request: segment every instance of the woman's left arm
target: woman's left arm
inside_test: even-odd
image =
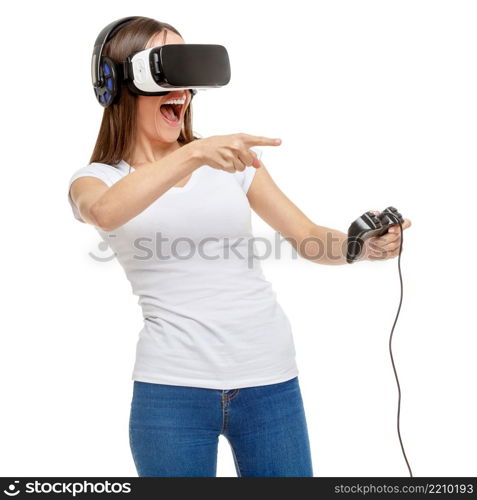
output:
[[[346,264],[346,250],[347,234],[328,227],[316,225],[280,190],[263,164],[257,170],[251,185],[247,192],[247,196],[251,207],[260,217],[292,244],[299,255],[313,262],[330,265]],[[368,239],[358,260],[381,260],[395,257],[399,254],[400,242],[400,229],[399,224],[391,227],[385,235]],[[403,230],[411,226],[411,220],[405,219],[402,225]]]

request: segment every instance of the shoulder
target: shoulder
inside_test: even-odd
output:
[[[103,181],[107,186],[111,186],[125,175],[126,175],[129,169],[126,163],[122,162],[122,161],[115,165],[94,162],[79,168],[70,176],[68,183],[68,200],[71,206],[75,218],[81,222],[85,222],[82,218],[71,196],[71,184],[77,179],[83,177],[95,177]]]
[[[237,183],[246,194],[252,182],[256,172],[255,168],[251,166],[247,166],[244,171],[237,171],[233,173],[227,172],[223,170],[217,169],[205,164],[205,174],[222,180],[222,182],[233,182]]]
[[[127,172],[128,168],[124,162],[120,162],[116,165],[112,165],[96,162],[94,162],[81,167],[75,171],[71,175],[69,179],[69,185],[78,178],[89,176],[96,177],[100,179],[110,186],[124,176]]]

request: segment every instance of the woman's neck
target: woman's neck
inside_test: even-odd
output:
[[[158,142],[154,144],[142,142],[137,143],[134,149],[131,157],[128,163],[134,166],[157,161],[175,151],[181,147],[181,144],[177,141],[171,142],[173,143]]]

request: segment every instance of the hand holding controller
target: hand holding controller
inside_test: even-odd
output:
[[[358,258],[363,248],[365,240],[374,237],[378,237],[388,232],[388,228],[398,223],[397,221],[404,222],[403,218],[396,208],[389,206],[384,211],[379,214],[369,211],[365,213],[351,224],[348,230],[347,249],[347,262],[352,263]]]

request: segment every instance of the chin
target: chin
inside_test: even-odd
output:
[[[166,132],[162,131],[162,133],[158,135],[158,140],[161,142],[167,143],[171,144],[177,142],[178,138],[180,137],[180,133],[181,129],[178,129],[178,131],[170,131]]]

